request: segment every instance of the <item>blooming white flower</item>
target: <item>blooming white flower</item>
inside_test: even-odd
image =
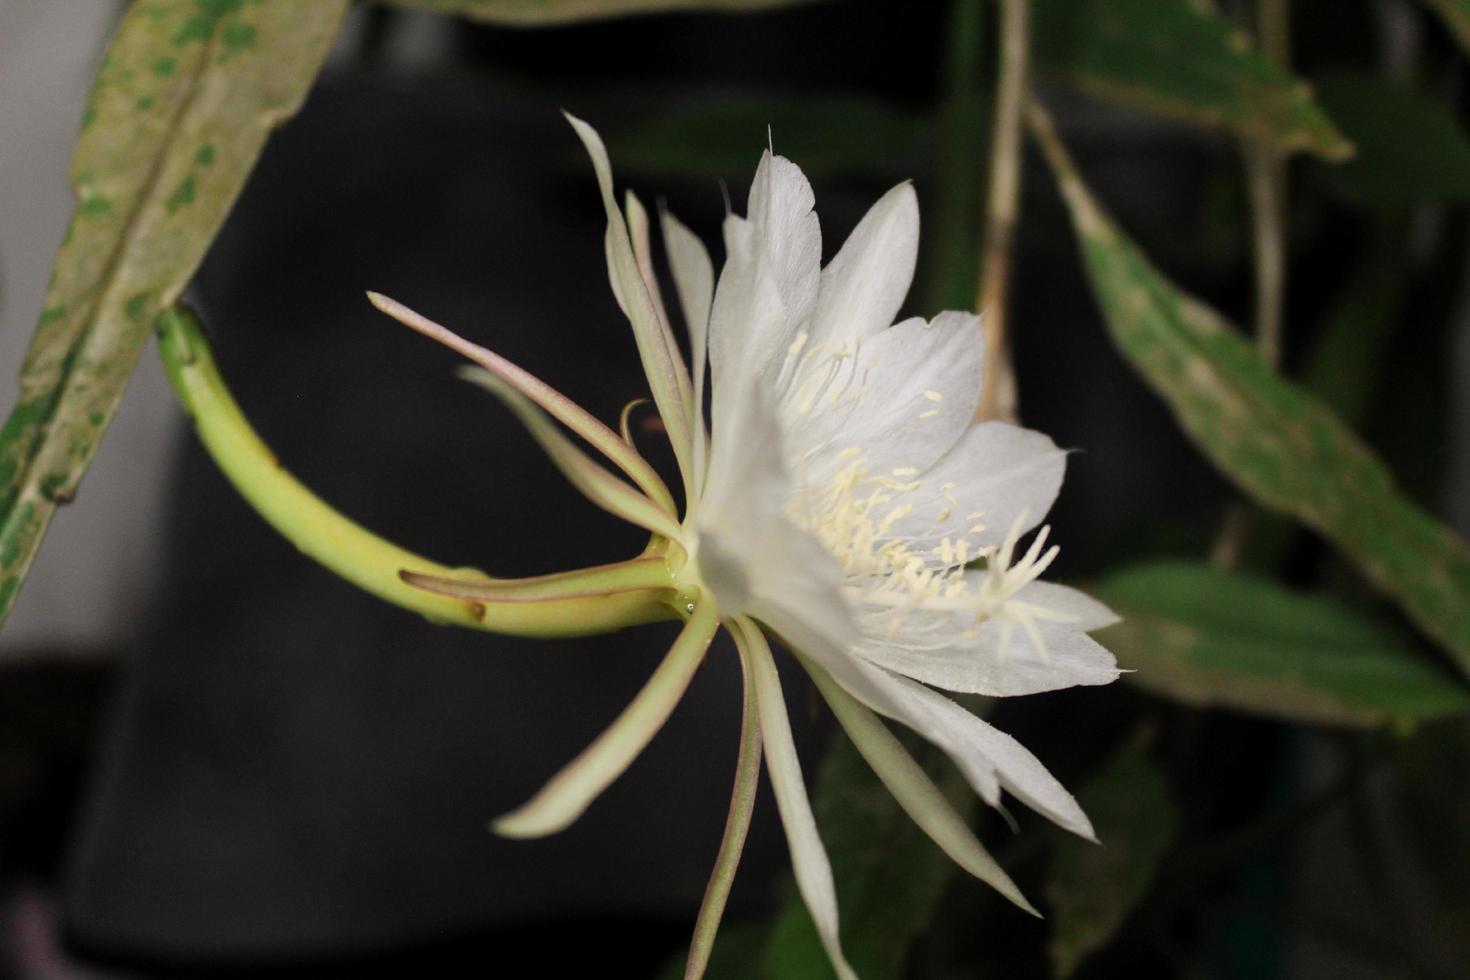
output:
[[[686,504],[681,518],[670,493],[630,443],[528,374],[384,297],[372,297],[381,308],[477,360],[480,380],[515,408],[564,471],[595,503],[653,532],[649,550],[632,562],[511,585],[407,576],[427,588],[489,602],[655,589],[687,623],[669,656],[624,715],[527,805],[496,823],[502,833],[528,836],[554,832],[573,820],[646,744],[673,708],[720,624],[735,636],[747,676],[747,723],[731,819],[697,933],[688,975],[701,973],[744,836],[762,746],[791,849],[797,882],[839,976],[853,975],[841,952],[832,875],[812,817],[765,632],[777,634],[806,668],[859,748],[907,811],[958,862],[1030,911],[1031,907],[873,712],[909,726],[948,753],[986,803],[999,806],[1002,789],[1072,832],[1091,838],[1092,827],[1072,797],[1026,748],[932,688],[1002,697],[1112,681],[1119,672],[1111,655],[1086,634],[1117,620],[1104,606],[1076,591],[1037,580],[1057,555],[1043,526],[1022,553],[1020,540],[1043,520],[1059,490],[1066,456],[1044,435],[996,421],[973,424],[983,372],[978,317],[952,312],[893,323],[913,278],[920,221],[913,187],[902,183],[876,202],[825,269],[812,189],[795,163],[767,151],[759,163],[744,216],[724,219],[726,261],[718,278],[700,240],[668,214],[662,217],[664,239],[696,370],[686,371],[653,276],[647,214],[630,194],[625,215],[614,201],[608,155],[593,128],[569,116],[594,162],[608,218],[605,243],[614,295],[628,316],[683,478]],[[623,470],[633,487],[581,453],[542,412],[570,426]],[[710,376],[709,426],[705,421],[705,360]]]

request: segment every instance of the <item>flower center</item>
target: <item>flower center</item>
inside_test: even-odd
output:
[[[967,532],[958,535],[942,533],[958,504],[952,484],[927,485],[914,468],[899,467],[886,474],[873,473],[860,448],[852,447],[837,455],[838,463],[829,476],[817,483],[802,483],[785,510],[789,520],[818,539],[846,571],[845,590],[866,636],[878,643],[892,639],[902,630],[904,647],[912,649],[926,630],[954,637],[953,615],[969,615],[974,624],[960,636],[972,639],[979,624],[991,619],[1003,623],[1001,648],[1006,649],[1012,629],[1021,627],[1039,655],[1047,656],[1037,622],[1063,619],[1061,615],[1014,597],[1048,568],[1059,552],[1058,546],[1046,547],[1050,527],[1043,527],[1019,560],[1015,557],[1026,515],[1019,515],[1001,546],[980,546],[974,538],[985,530],[980,511],[966,514]],[[966,565],[983,560],[984,568],[967,570]]]

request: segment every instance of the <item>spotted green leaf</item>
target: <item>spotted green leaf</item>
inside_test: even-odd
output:
[[[1036,0],[1033,30],[1034,57],[1040,71],[1061,77],[1096,95],[1207,125],[1227,127],[1250,139],[1268,142],[1285,151],[1307,151],[1335,161],[1352,155],[1352,147],[1314,101],[1310,87],[1251,47],[1248,38],[1207,4],[1186,0]]]
[[[580,20],[600,19],[643,13],[709,11],[753,11],[810,2],[813,0],[377,0],[395,6],[422,8],[441,12],[462,14],[472,19],[493,23],[528,25],[551,24]]]
[[[1056,175],[1073,222],[1091,283],[1115,344],[1143,378],[1167,402],[1180,425],[1218,469],[1261,506],[1290,515],[1330,539],[1427,634],[1441,642],[1464,672],[1470,676],[1470,550],[1465,541],[1402,494],[1381,461],[1316,396],[1269,370],[1244,336],[1218,313],[1170,282],[1116,225],[1087,189],[1043,111],[1033,106],[1031,122]]]
[[[1167,698],[1201,707],[1223,707],[1291,721],[1360,727],[1391,726],[1404,729],[1430,719],[1467,711],[1470,695],[1453,677],[1420,661],[1407,638],[1362,611],[1329,598],[1295,594],[1268,580],[1198,564],[1165,561],[1116,572],[1094,586],[1094,592],[1123,616],[1123,621],[1098,636],[1129,670],[1128,680]]]
[[[1071,835],[1059,836],[1047,868],[1044,889],[1052,907],[1052,934],[1048,949],[1056,977],[1069,977],[1088,954],[1105,946],[1147,892],[1161,858],[1176,833],[1177,813],[1162,777],[1139,744],[1130,745],[1083,786],[1077,800],[1092,819],[1101,844],[1096,844]]]
[[[319,0],[309,5],[280,0],[140,0],[128,10],[103,56],[87,107],[69,175],[78,203],[57,258],[42,315],[22,369],[20,398],[0,433],[0,622],[7,614],[56,506],[70,500],[114,411],[157,312],[178,298],[237,196],[270,130],[292,114],[305,95],[337,32],[347,0]]]

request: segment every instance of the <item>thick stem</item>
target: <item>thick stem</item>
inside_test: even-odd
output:
[[[1016,385],[1007,342],[1007,291],[1021,183],[1021,131],[1028,86],[1030,0],[1001,0],[1000,60],[993,127],[980,288],[976,306],[981,315],[986,350],[984,386],[977,418],[1015,420],[1017,413]]]
[[[543,601],[493,602],[437,595],[401,580],[400,572],[405,569],[437,577],[510,585],[515,580],[497,580],[471,569],[454,569],[415,555],[377,536],[341,515],[290,475],[252,429],[225,386],[197,322],[187,313],[168,309],[158,316],[160,353],[176,395],[192,419],[202,443],[226,477],[261,516],[298,549],[343,578],[378,597],[438,622],[515,635],[546,637],[597,634],[640,623],[676,618],[667,601],[673,590],[646,589]],[[570,586],[575,573],[560,577],[562,586]],[[605,568],[586,570],[605,579]]]

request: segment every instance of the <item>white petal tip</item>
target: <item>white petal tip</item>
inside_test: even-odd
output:
[[[549,823],[523,808],[493,820],[487,825],[487,829],[498,836],[514,839],[532,839],[552,835],[564,829],[572,821],[558,821]]]

